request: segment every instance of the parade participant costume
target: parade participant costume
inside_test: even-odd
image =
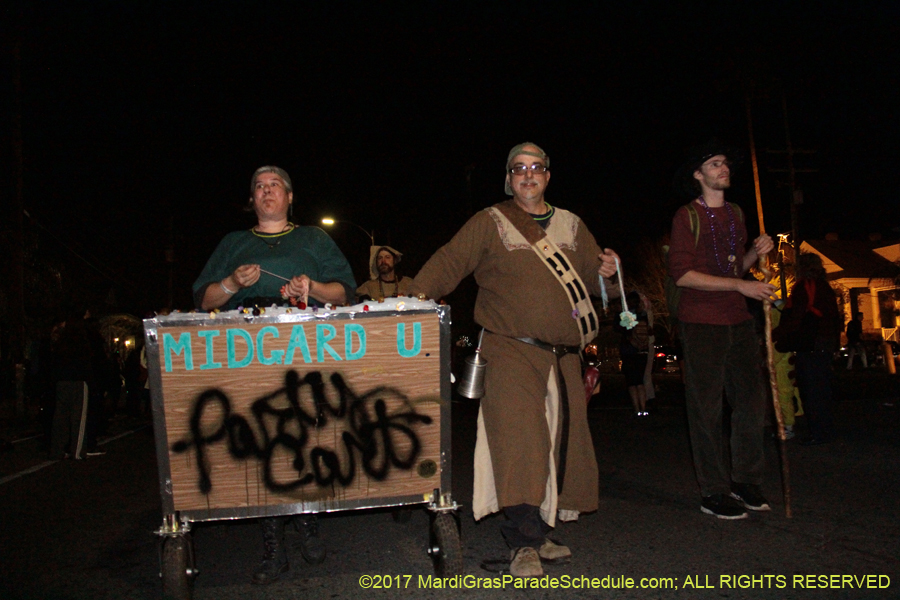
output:
[[[480,413],[475,465],[474,518],[479,519],[502,508],[523,505],[540,506],[542,519],[554,527],[557,510],[586,512],[598,509],[598,471],[587,420],[580,359],[578,354],[548,351],[548,345],[580,349],[583,342],[582,325],[589,316],[573,306],[572,296],[526,238],[504,213],[514,212],[530,218],[512,199],[475,214],[460,231],[426,263],[414,280],[412,291],[438,299],[448,294],[468,275],[473,273],[479,288],[474,313],[475,321],[485,328],[481,354],[488,362]],[[555,207],[546,229],[546,239],[553,242],[579,277],[588,294],[601,295],[597,271],[600,248],[581,220],[569,212]],[[566,390],[566,403],[559,396],[561,388]],[[567,406],[568,420],[560,413]]]
[[[395,273],[393,281],[383,281],[380,277],[377,267],[377,256],[382,250],[386,250],[394,256],[395,265],[401,261],[402,253],[388,246],[372,246],[370,254],[370,279],[358,287],[356,291],[357,296],[361,298],[367,297],[375,300],[392,297],[409,296],[412,278],[400,276]]]
[[[799,391],[796,380],[796,370],[793,352],[779,352],[776,346],[773,355],[773,359],[776,369],[776,379],[779,396],[779,403],[782,410],[783,418],[787,439],[794,438],[794,428],[796,417],[804,415]],[[771,310],[772,330],[776,330],[782,318],[781,306],[776,303],[776,310]]]
[[[815,445],[829,441],[832,435],[833,423],[832,409],[833,397],[831,382],[832,359],[839,346],[841,325],[841,318],[838,311],[836,294],[825,278],[825,270],[819,257],[813,254],[803,254],[798,261],[798,277],[794,284],[779,328],[772,333],[777,346],[796,351],[798,385],[803,396],[810,437],[800,441],[802,445]],[[810,264],[817,266],[815,277],[808,273]]]
[[[357,288],[356,293],[359,297],[368,297],[374,299],[380,299],[393,297],[406,296],[410,295],[410,290],[413,280],[408,277],[399,276],[393,281],[385,282],[380,279],[373,279],[369,280]]]
[[[238,290],[221,309],[230,310],[249,302],[262,305],[282,304],[281,289],[285,282],[277,276],[288,278],[302,274],[308,275],[311,279],[324,283],[339,282],[344,286],[348,300],[353,298],[355,283],[351,268],[335,243],[324,231],[316,227],[303,227],[291,224],[285,232],[274,234],[258,233],[254,229],[229,233],[223,238],[209,259],[193,286],[195,306],[199,306],[208,285],[216,285],[240,266],[248,264],[258,264],[269,273],[261,273],[259,280],[252,286]],[[310,304],[315,305],[317,301],[309,297]]]
[[[683,287],[678,306],[679,331],[685,357],[686,404],[695,468],[702,496],[706,498],[730,494],[732,483],[758,485],[762,483],[764,465],[763,438],[765,403],[759,343],[744,296],[736,291],[706,291]],[[740,278],[747,240],[746,227],[737,207],[726,202],[722,207],[709,208],[694,204],[694,217],[687,206],[681,207],[674,216],[668,257],[670,275],[676,282],[689,271],[723,277]],[[722,393],[724,389],[731,407],[731,472],[726,466],[722,422]],[[691,226],[691,218],[699,219],[697,228]],[[710,225],[710,214],[717,225]]]

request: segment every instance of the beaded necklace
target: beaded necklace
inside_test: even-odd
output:
[[[393,284],[395,287],[394,294],[393,292],[392,297],[399,297],[399,279],[395,273],[394,281],[383,281],[380,276],[378,277],[379,289],[381,298],[385,298],[387,297],[384,290],[384,284]]]
[[[735,221],[735,216],[733,210],[728,202],[724,204],[729,216],[729,238],[730,252],[727,257],[727,264],[723,266],[720,257],[717,245],[717,239],[720,235],[717,231],[715,214],[706,203],[702,195],[697,200],[700,205],[705,209],[711,229],[714,255],[718,267],[721,273],[726,274],[733,270],[737,274],[736,255],[737,237]]]
[[[285,227],[282,232],[276,233],[261,233],[257,231],[255,227],[250,230],[255,236],[259,238],[273,251],[281,242],[281,237],[294,230],[295,226],[293,223],[288,223]],[[276,240],[273,242],[269,240]]]

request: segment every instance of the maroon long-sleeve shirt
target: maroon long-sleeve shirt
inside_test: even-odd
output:
[[[743,263],[748,236],[745,225],[738,211],[734,209],[735,235],[734,264],[738,266],[723,274],[719,266],[728,264],[728,256],[731,252],[731,233],[729,225],[729,212],[725,206],[710,209],[715,216],[717,233],[715,243],[718,255],[718,263],[714,252],[713,236],[706,210],[695,201],[693,205],[699,217],[699,237],[696,243],[694,234],[691,230],[687,206],[682,206],[676,213],[673,221],[668,259],[670,275],[676,283],[687,272],[692,271],[720,277],[742,278],[744,274]],[[677,317],[682,322],[723,325],[735,325],[751,318],[743,295],[735,291],[705,291],[682,287]]]

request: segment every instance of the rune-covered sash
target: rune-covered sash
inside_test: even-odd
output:
[[[522,235],[542,262],[551,272],[564,289],[579,327],[582,348],[594,340],[599,332],[599,320],[591,302],[585,285],[576,271],[560,248],[550,238],[545,230],[535,222],[533,218],[511,199],[493,206],[491,210],[496,210],[502,214],[511,225],[515,229]]]

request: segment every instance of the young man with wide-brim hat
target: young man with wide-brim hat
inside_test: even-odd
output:
[[[775,291],[774,286],[744,276],[759,257],[771,251],[775,245],[767,234],[760,235],[748,246],[748,236],[741,208],[725,201],[725,191],[731,186],[731,149],[713,142],[693,149],[676,175],[676,190],[689,193],[693,200],[678,210],[673,220],[669,257],[669,273],[680,290],[677,314],[679,333],[685,357],[686,402],[694,463],[702,497],[701,512],[723,519],[747,518],[746,510],[763,511],[771,509],[761,492],[764,463],[763,439],[765,397],[758,338],[745,298],[766,302]],[[725,441],[722,428],[723,390],[731,407],[731,469],[725,459]]]

